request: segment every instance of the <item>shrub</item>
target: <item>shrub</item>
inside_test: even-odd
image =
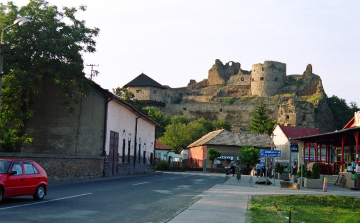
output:
[[[301,173],[303,173],[303,177],[306,177],[307,169],[307,168],[306,164],[304,164],[302,169],[300,168],[297,173],[296,175],[299,177],[301,177]]]
[[[233,104],[235,101],[235,99],[233,98],[225,98],[222,103],[223,104]]]
[[[156,170],[169,170],[170,166],[168,162],[164,160],[160,161],[156,164]]]
[[[276,172],[281,174],[282,173],[284,172],[284,166],[279,163],[277,163],[276,166]]]
[[[308,178],[312,178],[312,171],[311,170],[307,170],[306,173],[305,177]]]
[[[312,169],[312,178],[315,179],[320,179],[320,164],[316,163],[314,163]]]

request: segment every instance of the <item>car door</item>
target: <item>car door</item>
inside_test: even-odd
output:
[[[9,174],[6,184],[4,185],[5,187],[5,196],[18,196],[23,195],[25,194],[24,187],[24,175],[23,166],[22,162],[18,161],[14,161],[12,164],[12,165],[8,174]],[[16,171],[16,174],[13,175],[10,173],[14,171]]]
[[[30,195],[34,194],[37,187],[40,183],[41,179],[39,173],[39,172],[34,165],[30,162],[25,162],[23,163],[25,172],[24,179],[24,189],[28,195]]]

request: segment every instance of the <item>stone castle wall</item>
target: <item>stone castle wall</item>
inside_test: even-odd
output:
[[[261,96],[271,96],[275,95],[278,89],[285,85],[286,79],[286,64],[278,62],[270,61],[265,61],[264,64],[259,63],[252,66],[251,83],[251,89],[252,95]]]
[[[128,87],[128,90],[132,92],[138,100],[149,100],[158,101],[162,102],[164,99],[164,95],[162,90],[158,88],[152,87],[142,86],[140,87]]]

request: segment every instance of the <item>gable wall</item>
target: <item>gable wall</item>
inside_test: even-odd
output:
[[[74,112],[70,114],[69,109],[62,104],[65,100],[69,100],[62,92],[60,88],[54,84],[50,77],[44,77],[43,91],[34,106],[34,115],[30,121],[28,127],[27,132],[33,139],[33,144],[29,145],[24,145],[20,151],[27,153],[80,155],[83,156],[101,156],[103,153],[103,143],[105,114],[105,98],[102,91],[94,87],[87,98],[78,97],[78,104],[72,104]]]

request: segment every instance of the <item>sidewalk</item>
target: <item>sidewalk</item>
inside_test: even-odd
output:
[[[301,190],[295,189],[280,188],[280,180],[276,180],[274,185],[274,179],[269,179],[272,185],[256,184],[254,183],[260,178],[243,175],[239,183],[236,179],[236,177],[231,177],[225,182],[221,184],[218,184],[206,191],[196,197],[194,203],[186,209],[179,213],[172,219],[167,222],[174,223],[179,223],[218,222],[224,222],[225,218],[227,222],[238,222],[242,223],[246,222],[246,214],[248,202],[252,195],[271,195],[294,194],[306,194],[329,195],[338,195],[360,197],[360,191],[355,191],[345,188],[328,184],[327,192],[325,192],[321,189],[314,189],[302,188]]]

